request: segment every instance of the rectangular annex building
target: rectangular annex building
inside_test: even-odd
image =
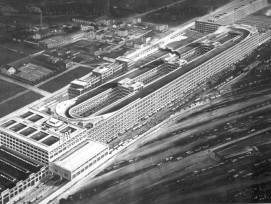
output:
[[[68,152],[53,162],[49,163],[49,168],[50,172],[54,173],[66,179],[71,180],[82,173],[86,170],[88,170],[93,167],[94,164],[103,158],[107,155],[109,151],[109,147],[106,145],[88,140],[83,142],[69,152]]]
[[[19,112],[4,120],[0,125],[0,144],[5,146],[30,158],[41,163],[41,164],[48,165],[50,160],[51,162],[61,155],[81,142],[84,138],[84,130],[78,126],[67,123],[54,118],[51,116],[35,110],[33,109],[25,109]]]

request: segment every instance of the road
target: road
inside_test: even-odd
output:
[[[77,63],[75,63],[74,66],[68,69],[63,72],[61,72],[61,73],[50,78],[44,81],[43,81],[40,83],[34,86],[37,87],[38,87],[50,81],[51,80],[52,80],[62,75],[63,75],[68,72],[81,66],[84,67],[90,68],[90,66],[84,65]]]
[[[1,105],[13,99],[17,98],[17,97],[27,93],[30,91],[28,90],[24,90],[26,91],[23,91],[19,93],[18,93],[15,95],[4,100],[0,102],[0,106]]]
[[[23,83],[11,78],[1,75],[0,74],[0,79],[6,81],[10,83],[12,83],[25,88],[39,94],[43,96],[49,96],[52,94],[48,92],[40,89],[36,87]]]

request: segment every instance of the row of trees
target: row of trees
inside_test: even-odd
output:
[[[156,12],[149,15],[148,18],[151,19],[161,19],[163,20],[172,19],[174,18],[175,20],[184,19],[190,19],[194,17],[201,16],[207,13],[208,11],[209,10],[205,8],[189,7],[178,8],[174,7],[169,7],[171,8],[165,8],[161,9]]]
[[[90,3],[70,3],[68,4],[53,5],[47,6],[41,7],[41,8],[43,15],[51,16],[52,15],[67,15],[75,13],[77,14],[84,15],[100,15],[102,14],[104,10],[104,6],[102,5],[97,5]]]

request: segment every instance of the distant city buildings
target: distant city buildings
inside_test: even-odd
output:
[[[166,24],[162,24],[164,25],[156,25],[155,28],[157,31],[163,32],[168,30],[168,25]]]
[[[87,24],[92,25],[96,24],[94,21],[86,18],[73,18],[72,21],[80,24]]]
[[[127,37],[129,33],[127,29],[123,28],[120,28],[118,31],[118,35],[121,37]]]
[[[40,41],[39,44],[47,48],[51,48],[59,46],[70,43],[86,38],[86,39],[95,37],[94,36],[94,32],[92,31],[80,31],[75,33],[67,35],[57,36]]]

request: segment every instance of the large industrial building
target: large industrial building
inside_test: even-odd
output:
[[[211,33],[216,31],[220,26],[233,24],[234,23],[239,20],[267,6],[267,0],[237,0],[233,2],[232,1],[232,6],[228,6],[227,8],[222,10],[222,11],[214,13],[213,15],[209,15],[208,17],[204,17],[200,19],[195,21],[195,27],[196,31],[203,33]]]
[[[59,103],[56,108],[55,115],[48,115],[31,108],[24,109],[5,119],[0,125],[0,144],[10,149],[28,157],[44,165],[49,166],[50,171],[67,179],[73,179],[86,170],[91,169],[94,164],[108,154],[108,148],[107,143],[121,134],[137,125],[143,119],[153,114],[175,100],[183,98],[209,77],[226,68],[247,55],[259,45],[259,32],[253,27],[236,25],[220,29],[216,32],[176,50],[179,55],[170,55],[164,60],[154,62],[143,68],[133,70],[112,81],[108,82],[73,99]],[[84,158],[81,162],[79,158]]]
[[[71,180],[73,179],[85,171],[90,169],[96,163],[103,158],[109,153],[109,149],[107,145],[87,140],[78,145],[77,147],[66,153],[50,164],[49,168],[50,172],[54,173],[66,179]]]
[[[220,14],[215,15],[207,19],[202,19],[196,22],[196,29],[201,32],[211,32],[211,33],[189,44],[173,48],[165,47],[170,53],[165,59],[155,61],[143,67],[133,69],[136,60],[147,56],[154,51],[161,49],[161,45],[166,45],[165,41],[160,41],[154,45],[147,48],[129,55],[132,59],[120,57],[112,64],[108,66],[95,68],[89,78],[73,80],[68,90],[69,100],[58,103],[50,115],[39,111],[34,108],[25,108],[12,114],[0,122],[0,160],[6,154],[17,158],[16,162],[21,163],[18,158],[22,159],[33,170],[33,174],[25,173],[24,180],[19,182],[13,180],[14,187],[9,189],[0,185],[0,204],[5,203],[24,189],[38,181],[50,172],[69,180],[77,178],[85,172],[94,170],[99,163],[103,162],[109,153],[109,142],[136,126],[150,116],[177,100],[183,99],[202,84],[206,83],[208,78],[224,70],[251,53],[263,41],[262,30],[270,31],[268,23],[255,26],[249,16],[247,22],[239,21],[240,25],[222,26],[235,22],[265,6],[266,0],[237,0],[234,7],[229,7]],[[48,41],[48,47],[66,43],[56,38],[56,42]],[[0,175],[7,176],[6,180],[13,179],[5,174],[0,170]],[[78,34],[74,39],[81,38],[83,34]],[[175,36],[169,36],[168,41],[172,40]],[[8,161],[0,161],[4,162],[8,166]]]
[[[87,133],[92,140],[106,143],[139,123],[141,119],[145,118],[161,109],[176,99],[183,98],[192,90],[209,77],[214,74],[226,68],[247,55],[259,45],[259,32],[253,27],[241,25],[234,25],[236,26],[224,27],[197,42],[191,43],[183,47],[178,50],[180,58],[178,62],[163,62],[155,67],[151,67],[143,69],[138,69],[123,76],[117,80],[114,80],[95,89],[76,99],[60,103],[57,107],[56,112],[61,118],[66,117],[70,122],[87,123],[92,123],[93,127]]]
[[[48,165],[50,161],[52,161],[70,149],[78,144],[83,139],[85,130],[77,126],[58,120],[54,119],[47,115],[32,109],[27,109],[18,114],[14,115],[10,118],[5,119],[0,126],[0,144],[5,146],[30,158],[44,165]]]

